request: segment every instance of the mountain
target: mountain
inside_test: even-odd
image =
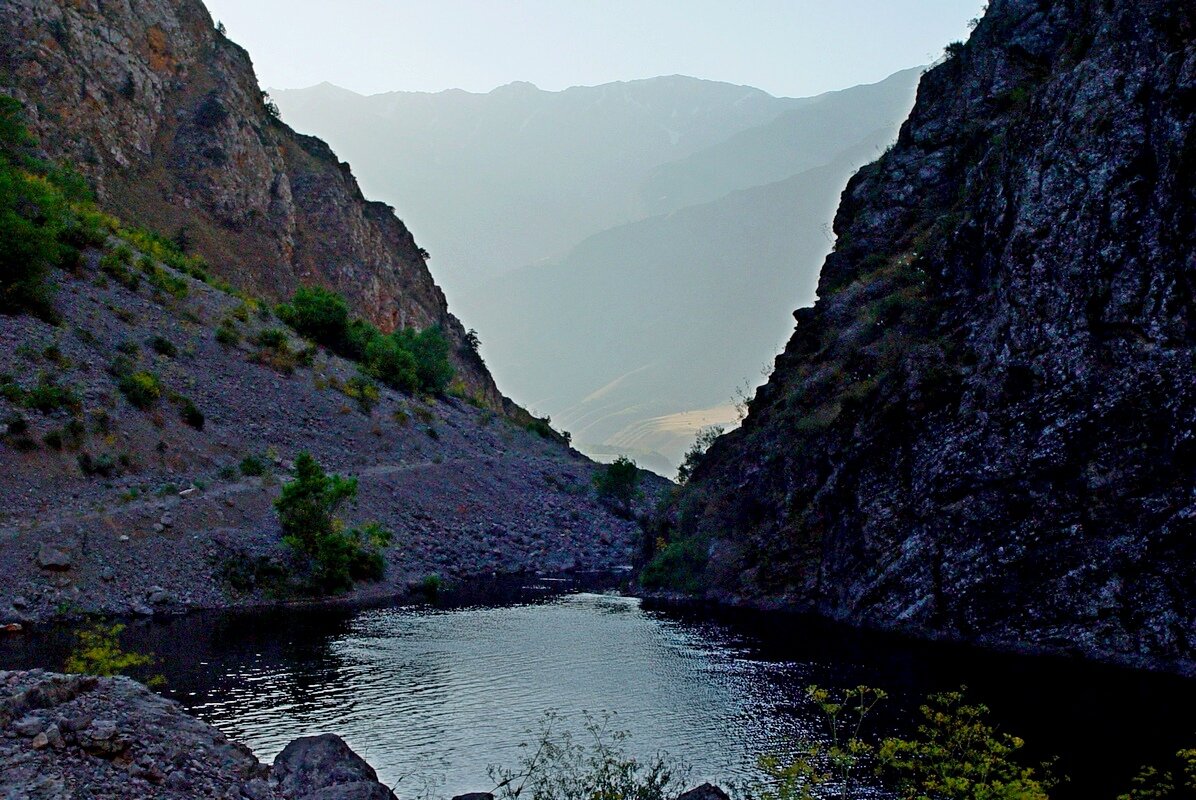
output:
[[[348,168],[319,140],[294,134],[263,105],[246,53],[225,39],[197,0],[145,0],[123,5],[38,1],[0,4],[0,371],[0,624],[7,629],[88,615],[152,616],[205,608],[245,607],[336,594],[359,600],[416,597],[449,583],[527,571],[608,570],[628,565],[639,530],[633,519],[666,483],[633,473],[644,499],[617,503],[594,487],[599,467],[565,445],[561,437],[501,397],[422,261],[418,246],[389,207],[364,200]],[[303,283],[332,287],[349,299],[275,314],[274,303]],[[436,324],[443,333],[409,331]]]
[[[548,92],[518,83],[481,95],[455,91],[429,94],[399,92],[365,97],[327,85],[277,95],[287,121],[328,137],[362,166],[365,184],[382,196],[401,195],[404,215],[432,249],[434,268],[469,327],[479,330],[487,361],[510,393],[571,431],[580,449],[594,456],[623,453],[670,475],[700,426],[735,421],[731,400],[737,387],[755,382],[790,332],[785,311],[812,298],[817,269],[831,242],[827,228],[846,178],[891,142],[913,101],[920,69],[903,71],[879,83],[804,99],[773,98],[757,90],[677,76]]]
[[[891,141],[892,131],[884,128],[836,161],[778,182],[733,193],[718,200],[622,226],[592,236],[561,259],[499,278],[480,289],[485,302],[462,302],[462,313],[485,334],[484,351],[516,395],[536,409],[550,410],[555,424],[571,433],[581,450],[601,455],[604,448],[627,454],[670,475],[702,423],[733,421],[732,392],[736,384],[760,375],[792,330],[788,311],[794,302],[812,301],[820,262],[830,244],[824,227],[849,176]],[[690,425],[678,417],[699,412]]]
[[[870,140],[878,129],[894,129],[908,115],[923,67],[898,72],[881,82],[817,96],[800,107],[786,111],[767,123],[749,128],[700,151],[657,167],[642,185],[641,192],[646,207],[655,215],[714,200],[731,192],[770,183],[834,161],[843,152]]]
[[[455,301],[478,282],[560,254],[592,233],[645,216],[639,191],[642,182],[656,166],[697,152],[810,101],[774,97],[750,87],[673,76],[548,92],[527,83],[512,83],[482,95],[455,90],[436,93],[394,92],[366,97],[326,84],[306,89],[272,93],[289,123],[324,137],[359,166],[368,191],[395,203],[432,253],[438,277]]]
[[[851,180],[836,218],[837,246],[822,268],[815,305],[796,311],[797,329],[739,429],[714,442],[673,506],[668,544],[644,574],[644,582],[749,602],[783,603],[853,623],[1009,648],[1064,652],[1191,673],[1196,670],[1196,339],[1192,336],[1196,239],[1196,6],[1174,2],[993,0],[969,43],[950,46],[946,60],[923,77],[916,105],[894,148]]]
[[[365,200],[350,170],[322,140],[297,134],[278,120],[264,100],[247,53],[215,29],[210,15],[199,0],[105,4],[15,0],[0,5],[0,73],[6,77],[4,91],[24,103],[29,124],[51,158],[68,161],[86,174],[106,210],[152,228],[206,258],[212,271],[253,294],[276,301],[290,296],[299,284],[321,284],[343,293],[355,309],[382,328],[441,326],[457,346],[457,370],[471,391],[496,406],[504,402],[487,370],[465,345],[465,333],[427,269],[420,248],[389,206]]]

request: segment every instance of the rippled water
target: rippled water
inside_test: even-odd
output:
[[[576,727],[585,711],[614,713],[613,726],[632,732],[631,749],[644,756],[662,750],[693,765],[695,779],[751,781],[760,754],[787,751],[798,737],[820,735],[819,723],[803,697],[806,684],[880,686],[894,695],[875,720],[879,732],[910,731],[918,702],[927,692],[967,684],[994,708],[1003,727],[1027,738],[1035,756],[1061,755],[1063,769],[1082,777],[1057,796],[1112,797],[1108,781],[1121,782],[1144,757],[1159,757],[1196,738],[1196,690],[1191,682],[1053,660],[999,657],[857,633],[784,616],[683,614],[645,609],[637,599],[583,592],[515,604],[448,609],[408,608],[324,611],[305,609],[254,615],[199,615],[130,629],[131,642],[161,657],[170,694],[268,761],[293,737],[326,731],[338,732],[405,796],[417,795],[428,781],[442,795],[489,788],[487,766],[517,763],[520,745],[553,708]],[[51,638],[17,648],[11,642],[0,648],[0,657],[10,662],[53,664],[64,644]]]

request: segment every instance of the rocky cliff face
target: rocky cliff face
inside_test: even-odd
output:
[[[264,102],[248,54],[217,31],[201,0],[53,0],[12,0],[0,6],[0,89],[26,103],[30,123],[50,156],[75,164],[91,179],[106,209],[180,240],[208,259],[214,272],[254,294],[277,300],[289,296],[299,284],[320,284],[342,292],[356,309],[384,329],[441,325],[458,345],[464,345],[464,332],[426,268],[424,254],[388,205],[365,201],[350,171],[321,140],[298,134],[279,121]],[[458,370],[469,389],[496,405],[503,401],[483,364],[467,347],[459,347]]]
[[[1192,317],[1196,278],[1196,6],[1165,0],[994,0],[970,41],[924,77],[917,104],[894,149],[852,179],[835,223],[839,243],[823,268],[817,305],[796,312],[797,329],[741,428],[712,447],[677,504],[681,538],[673,562],[688,561],[721,595],[779,598],[846,620],[998,645],[1073,651],[1105,659],[1196,670],[1196,326]]]

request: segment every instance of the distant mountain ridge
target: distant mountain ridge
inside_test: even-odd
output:
[[[818,266],[833,241],[828,228],[840,193],[854,169],[872,160],[893,140],[912,103],[921,69],[911,69],[874,84],[809,98],[774,98],[756,89],[676,76],[545,93],[529,84],[511,84],[490,92],[390,93],[365,97],[329,85],[276,94],[287,121],[327,137],[359,165],[364,185],[381,197],[395,196],[403,214],[432,252],[431,266],[469,327],[479,329],[487,361],[516,398],[573,432],[580,449],[598,456],[622,451],[669,475],[694,435],[694,419],[734,421],[731,399],[736,388],[758,379],[791,331],[787,309],[812,301]]]
[[[643,179],[659,165],[695,153],[810,101],[773,97],[755,88],[675,76],[547,92],[527,83],[508,84],[482,95],[455,89],[436,93],[400,92],[364,96],[330,85],[272,92],[288,123],[326,138],[361,169],[363,184],[371,194],[394,200],[432,252],[439,277],[452,295],[460,287],[560,254],[585,237],[614,226],[650,215],[639,194]]]

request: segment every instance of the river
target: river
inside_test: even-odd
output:
[[[610,715],[610,727],[629,731],[628,750],[643,757],[662,751],[692,767],[691,780],[748,783],[757,778],[759,755],[790,752],[797,741],[824,735],[820,719],[805,697],[806,685],[880,687],[890,693],[870,725],[877,735],[912,732],[919,703],[929,692],[968,686],[970,697],[989,704],[1001,729],[1023,737],[1034,760],[1059,756],[1058,770],[1073,777],[1052,795],[1059,798],[1113,798],[1140,763],[1196,743],[1196,684],[1190,681],[1054,658],[1007,656],[865,633],[787,615],[652,609],[637,599],[605,593],[567,591],[568,584],[532,581],[477,602],[465,597],[439,607],[285,609],[252,614],[206,613],[130,626],[124,639],[131,648],[154,651],[167,682],[164,692],[269,760],[294,736],[336,731],[404,796],[489,790],[488,766],[515,765],[550,710],[567,726],[580,726],[584,712]],[[0,643],[0,665],[58,667],[70,640],[65,632]]]

